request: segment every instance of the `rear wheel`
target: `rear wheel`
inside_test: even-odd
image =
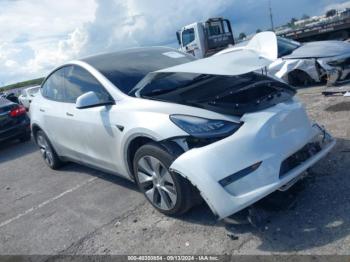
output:
[[[309,86],[314,83],[313,79],[306,73],[300,70],[294,70],[288,74],[288,83],[293,86],[298,87],[304,87]]]
[[[42,156],[46,164],[52,169],[58,169],[62,164],[61,160],[59,158],[50,143],[47,137],[44,133],[44,132],[40,130],[36,132],[36,141],[39,147]]]
[[[143,192],[147,200],[159,211],[167,215],[179,215],[184,213],[190,209],[195,204],[196,200],[194,188],[186,179],[179,175],[170,171],[169,168],[176,157],[168,152],[162,147],[156,144],[152,143],[143,146],[138,149],[135,155],[133,165],[135,178],[141,192]]]

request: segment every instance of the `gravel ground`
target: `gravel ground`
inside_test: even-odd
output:
[[[133,184],[125,180],[74,164],[69,164],[59,171],[53,171],[46,167],[33,142],[22,144],[13,142],[0,145],[0,254],[189,254],[269,254],[273,253],[292,254],[350,254],[350,121],[350,98],[338,96],[325,98],[320,93],[323,87],[313,87],[298,90],[298,95],[307,108],[310,117],[326,127],[337,139],[337,146],[329,155],[310,170],[308,176],[290,191],[284,194],[275,194],[267,200],[285,198],[287,205],[271,208],[266,199],[254,208],[263,215],[263,220],[256,225],[230,225],[215,219],[208,207],[204,204],[195,208],[183,217],[177,219],[164,216],[154,210],[146,201]]]

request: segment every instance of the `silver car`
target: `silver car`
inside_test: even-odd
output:
[[[322,128],[309,120],[302,105],[295,96],[295,90],[286,84],[255,71],[273,62],[253,50],[242,50],[224,55],[197,60],[191,56],[170,48],[154,47],[134,49],[113,53],[99,55],[68,63],[57,68],[44,80],[40,92],[33,101],[30,108],[33,135],[48,166],[56,170],[66,161],[82,163],[106,172],[119,175],[136,182],[148,201],[157,209],[167,215],[182,214],[203,199],[219,218],[224,218],[250,205],[274,191],[289,187],[299,179],[304,171],[327,154],[335,144],[334,139]]]
[[[21,95],[18,97],[19,103],[23,105],[27,110],[29,110],[30,104],[32,100],[38,92],[40,88],[40,86],[33,86],[35,87],[30,87],[22,90]]]
[[[349,80],[350,76],[350,43],[341,41],[321,41],[302,43],[281,37],[277,37],[273,32],[263,32],[255,35],[253,38],[264,38],[264,41],[261,41],[261,45],[276,55],[273,62],[267,68],[270,74],[279,78],[293,86],[306,86],[315,83],[326,83],[330,86]],[[232,47],[220,51],[215,55],[223,54],[247,47],[253,41],[244,41]]]

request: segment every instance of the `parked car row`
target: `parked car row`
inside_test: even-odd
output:
[[[18,139],[23,142],[30,140],[31,136],[30,121],[26,113],[26,109],[22,106],[3,97],[0,97],[0,142],[11,139]]]
[[[40,88],[40,86],[34,86],[22,90],[21,95],[18,97],[19,103],[23,105],[27,110],[29,110],[30,104],[35,96],[38,92]]]
[[[134,49],[94,56],[65,64],[53,70],[45,80],[30,106],[31,126],[34,138],[46,163],[50,168],[57,169],[67,161],[82,163],[100,170],[122,176],[135,182],[148,201],[159,211],[168,215],[182,214],[203,199],[219,218],[224,218],[243,209],[276,190],[288,188],[298,180],[303,172],[327,154],[335,144],[335,140],[319,125],[311,123],[302,105],[295,96],[295,90],[287,84],[257,71],[267,67],[274,61],[253,49],[242,49],[198,60],[191,56],[170,48],[154,47]]]
[[[269,73],[294,86],[306,86],[315,83],[319,83],[323,82],[330,86],[350,79],[350,43],[341,41],[321,41],[302,43],[282,37],[277,37],[273,32],[261,32],[254,37],[261,37],[265,36],[264,40],[270,43],[266,48],[271,52],[276,52],[276,56],[271,64],[267,68]],[[246,47],[249,42],[245,41],[231,47],[223,50],[216,54],[217,55],[228,53]]]
[[[41,86],[36,86],[34,87],[30,87],[23,90],[21,95],[18,98],[13,92],[4,92],[0,94],[0,142],[8,140],[13,140],[17,139],[22,142],[29,141],[31,138],[30,120],[27,114],[32,100],[38,92]]]

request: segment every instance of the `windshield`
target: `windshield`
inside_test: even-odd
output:
[[[192,28],[188,29],[187,29],[183,31],[182,36],[182,42],[183,46],[186,46],[187,45],[193,41],[194,41],[195,37],[194,29]]]
[[[133,49],[112,53],[100,55],[84,59],[83,61],[87,62],[95,68],[101,73],[120,90],[127,95],[135,86],[139,82],[149,73],[158,70],[193,61],[194,57],[177,51],[173,49],[160,47],[153,47],[151,48],[143,48]]]
[[[301,46],[301,43],[288,39],[280,37],[277,37],[278,47],[278,58],[291,54],[292,52]]]
[[[131,95],[138,96],[150,96],[163,94],[171,92],[175,90],[183,88],[197,83],[201,83],[206,80],[208,80],[214,77],[213,75],[202,74],[184,73],[158,73],[144,83],[141,83],[141,85],[137,85],[135,89],[131,93]]]

